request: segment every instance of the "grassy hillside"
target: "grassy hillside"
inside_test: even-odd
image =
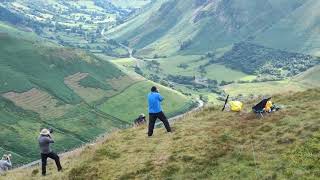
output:
[[[319,86],[320,84],[320,66],[318,65],[295,77],[295,80],[299,82],[301,82],[307,85],[312,87]]]
[[[122,93],[109,99],[99,106],[99,109],[107,113],[112,114],[117,117],[121,119],[126,120],[131,123],[138,115],[142,113],[147,114],[147,95],[150,91],[150,88],[154,85],[159,86],[160,91],[162,95],[166,99],[163,103],[163,109],[166,113],[168,117],[183,113],[189,110],[194,104],[185,96],[181,94],[171,90],[163,86],[158,85],[149,81],[142,81],[132,86],[127,89]]]
[[[260,95],[266,94],[270,95],[274,93],[275,92],[281,93],[296,92],[304,91],[310,87],[310,86],[306,85],[302,83],[291,80],[283,80],[281,81],[271,81],[267,82],[247,83],[236,83],[224,86],[222,88],[226,93],[231,95],[232,96],[245,95],[243,96]]]
[[[0,37],[1,65],[1,85],[0,93],[3,93],[11,91],[20,92],[26,91],[34,87],[47,90],[57,98],[66,103],[72,104],[79,103],[80,99],[64,82],[65,77],[81,72],[85,72],[101,81],[115,77],[121,76],[123,74],[110,63],[105,62],[98,59],[92,55],[84,53],[80,51],[70,49],[58,48],[47,48],[33,42],[14,38],[3,33]],[[108,89],[113,89],[110,85]],[[109,73],[105,73],[106,70]]]
[[[319,17],[320,13],[318,10],[320,7],[320,2],[316,0],[307,0],[303,5],[275,24],[270,28],[256,35],[256,37],[254,41],[267,46],[276,48],[298,52],[301,52],[320,56],[320,43],[318,35],[320,32],[319,28],[320,24]]]
[[[50,162],[50,174],[47,179],[184,179],[309,179],[317,179],[319,170],[318,156],[319,146],[319,126],[320,116],[317,105],[320,101],[320,91],[315,89],[298,93],[274,96],[274,102],[283,105],[283,110],[267,115],[262,119],[258,119],[250,111],[251,106],[260,100],[258,98],[245,103],[245,111],[241,113],[221,112],[219,107],[210,107],[189,115],[174,124],[174,134],[166,134],[163,129],[156,129],[154,137],[146,138],[145,127],[130,129],[113,133],[104,140],[93,146],[88,146],[71,154],[62,160],[65,169],[63,173],[56,173],[54,166]],[[39,179],[39,166],[24,170],[17,170],[12,172],[1,178],[8,179]]]
[[[121,41],[128,41],[131,46],[140,50],[138,54],[145,56],[151,56],[155,54],[165,55],[180,54],[203,54],[214,49],[222,48],[234,43],[247,40],[253,40],[258,35],[272,28],[274,24],[285,24],[288,29],[293,28],[294,21],[290,24],[281,23],[281,20],[289,16],[299,16],[300,12],[308,11],[311,15],[312,10],[316,11],[317,2],[313,1],[291,0],[283,0],[279,1],[275,0],[268,1],[260,0],[254,1],[246,0],[232,1],[224,0],[218,1],[176,0],[174,1],[161,1],[157,3],[148,11],[137,17],[110,31],[110,36]],[[308,39],[300,39],[294,42],[300,44],[312,42],[318,43],[310,37]],[[268,42],[276,42],[280,40],[279,36],[268,36]],[[316,28],[316,20],[309,25]],[[298,10],[308,5],[311,9]],[[282,47],[287,50],[296,50],[289,47]],[[306,15],[301,20],[306,19],[310,15]],[[315,34],[316,30],[309,30]],[[302,52],[308,53],[306,49]],[[316,48],[315,43],[312,47]],[[310,33],[305,32],[307,36]]]

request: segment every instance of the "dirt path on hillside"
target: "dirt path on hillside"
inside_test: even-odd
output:
[[[144,63],[143,60],[137,58],[133,56],[133,49],[120,43],[119,44],[119,45],[127,50],[129,54],[129,57],[135,61],[136,62],[136,66],[141,69]]]

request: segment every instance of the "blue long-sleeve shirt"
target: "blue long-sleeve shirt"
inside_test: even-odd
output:
[[[162,111],[161,104],[161,100],[162,102],[164,98],[158,93],[156,92],[152,92],[148,94],[148,105],[149,113],[158,113]]]

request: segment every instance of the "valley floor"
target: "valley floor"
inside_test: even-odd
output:
[[[157,129],[152,138],[146,138],[146,127],[133,128],[116,132],[94,146],[89,145],[67,157],[62,159],[64,169],[63,173],[57,173],[51,161],[49,168],[50,173],[46,179],[318,179],[320,170],[318,153],[320,149],[319,143],[320,137],[320,114],[318,105],[320,101],[320,93],[319,88],[297,93],[289,93],[285,95],[275,95],[273,101],[284,106],[283,110],[267,115],[262,119],[258,119],[250,110],[251,106],[260,100],[256,99],[245,103],[245,110],[241,113],[221,112],[219,107],[208,107],[184,117],[173,125],[174,133],[170,134],[164,133],[164,128]],[[39,166],[24,170],[15,170],[0,178],[1,179],[40,179]]]

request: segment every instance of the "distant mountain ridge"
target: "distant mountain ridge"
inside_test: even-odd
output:
[[[250,41],[272,47],[274,43],[276,48],[303,53],[309,53],[314,55],[318,52],[319,42],[317,36],[319,29],[320,22],[316,20],[320,12],[316,10],[319,5],[319,1],[313,0],[271,0],[267,1],[263,0],[239,0],[235,1],[229,0],[171,0],[167,1],[159,1],[163,4],[154,9],[152,15],[147,16],[148,13],[137,17],[131,21],[127,22],[110,35],[118,40],[130,42],[130,45],[139,50],[141,54],[149,55],[152,54],[164,54],[168,55],[177,53],[200,54],[216,49],[223,48],[231,44],[243,41]],[[286,34],[287,31],[281,31],[281,36],[275,36],[279,28],[286,25],[287,30],[294,29],[299,27],[303,28],[298,32],[309,34],[310,38],[295,38],[289,39],[295,35],[290,33]],[[305,41],[310,41],[311,45],[308,49],[294,47],[290,46],[290,43],[281,43],[287,39],[294,44],[304,44]],[[295,17],[300,17],[299,23],[310,22],[309,26],[314,28],[312,29],[304,28],[293,21],[288,21]],[[180,53],[180,47],[185,42],[189,42],[189,46]],[[140,22],[140,27],[131,27],[132,21]],[[304,15],[304,12],[310,12],[310,15]],[[152,35],[157,34],[157,36]]]

